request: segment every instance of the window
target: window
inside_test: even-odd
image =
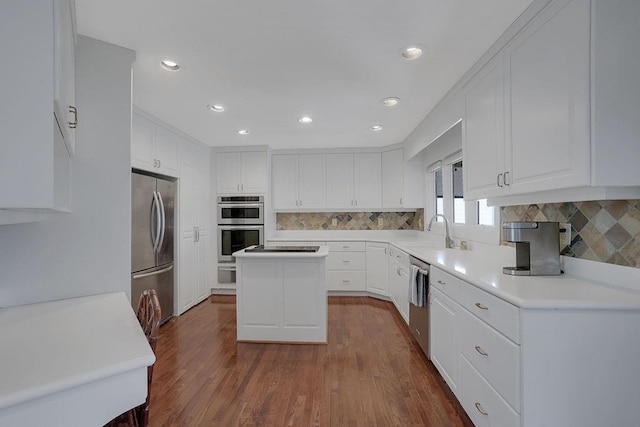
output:
[[[451,165],[452,171],[453,197],[453,222],[459,224],[465,224],[466,215],[465,211],[466,207],[463,197],[463,165],[461,160]]]
[[[435,207],[435,213],[437,214],[444,215],[444,198],[442,173],[442,169],[439,169],[434,172],[435,178],[434,180],[435,184],[435,196],[436,200]],[[437,217],[436,220],[438,222],[443,222],[443,219],[441,217]]]

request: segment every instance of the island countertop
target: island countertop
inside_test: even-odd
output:
[[[318,251],[314,252],[246,252],[246,250],[255,247],[250,245],[250,247],[234,252],[232,255],[237,258],[318,258],[327,257],[329,253],[329,246],[319,246]]]

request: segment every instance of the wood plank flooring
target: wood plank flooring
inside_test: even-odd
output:
[[[470,422],[432,364],[426,358],[410,335],[407,327],[391,303],[367,297],[329,297],[328,345],[297,345],[236,343],[235,296],[213,296],[180,317],[171,320],[160,328],[156,351],[157,359],[151,391],[150,426],[298,426],[470,426]]]

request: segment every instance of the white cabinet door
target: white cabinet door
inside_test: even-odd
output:
[[[511,171],[505,183],[513,194],[590,185],[590,96],[590,0],[573,0],[557,2],[544,12],[542,16],[520,34],[505,50],[509,85],[507,85],[507,144],[511,149],[508,161],[511,165]]]
[[[154,159],[154,140],[155,126],[151,123],[135,115],[132,124],[131,150],[132,162],[132,166],[146,170],[153,170],[155,166],[153,159]]]
[[[389,296],[389,276],[388,245],[385,243],[367,242],[366,247],[366,287],[368,292],[384,296]]]
[[[180,138],[175,134],[163,128],[158,126],[155,133],[155,143],[154,147],[155,151],[155,158],[157,161],[156,171],[160,173],[172,176],[178,176],[178,154]]]
[[[464,197],[472,199],[479,199],[503,195],[504,183],[504,175],[507,170],[505,164],[503,86],[503,70],[501,56],[495,61],[486,67],[471,83],[465,98],[465,117],[463,129],[464,181]]]
[[[241,158],[239,153],[226,153],[220,152],[216,154],[216,176],[217,190],[218,194],[234,194],[240,192],[240,184],[241,178],[240,174],[241,164]]]
[[[354,190],[355,207],[360,208],[380,208],[382,205],[382,178],[381,153],[356,153],[354,156],[354,169],[353,186]]]
[[[458,359],[456,316],[457,305],[450,299],[432,286],[430,289],[430,342],[431,360],[454,393],[456,393],[457,373],[457,357]]]
[[[298,209],[298,155],[274,155],[272,157],[272,201],[274,209],[283,209],[294,210]]]
[[[75,42],[76,38],[75,25],[75,9],[70,0],[54,0],[54,32],[55,36],[54,53],[54,111],[61,129],[65,143],[71,156],[75,151],[75,130],[78,118],[75,99]]]
[[[299,182],[299,208],[303,209],[318,208],[325,208],[325,155],[310,154],[308,155],[299,155],[298,184]]]
[[[260,152],[245,152],[241,153],[241,164],[242,178],[240,183],[241,185],[241,191],[244,193],[251,193],[253,194],[266,192],[266,179],[267,161],[266,152],[262,151]]]
[[[349,208],[354,207],[353,187],[354,169],[354,154],[328,154],[326,157],[326,208]]]
[[[391,151],[382,153],[382,207],[387,208],[402,207],[403,203],[404,181],[404,157],[402,148]]]

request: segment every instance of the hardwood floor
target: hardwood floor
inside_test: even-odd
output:
[[[297,345],[236,343],[236,325],[235,296],[213,296],[180,317],[173,319],[161,327],[156,350],[157,359],[151,391],[150,426],[226,426],[241,425],[280,426],[290,425],[337,426],[466,426],[471,425],[434,367],[421,352],[400,316],[390,302],[364,297],[329,297],[328,345]]]

